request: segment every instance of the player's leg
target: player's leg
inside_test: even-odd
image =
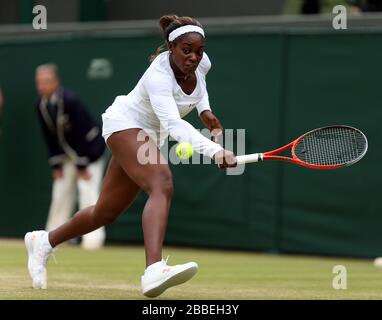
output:
[[[138,138],[138,135],[142,136],[142,129],[130,129],[114,133],[108,140],[108,144],[114,156],[125,171],[139,187],[147,193],[148,199],[143,210],[142,221],[146,254],[146,264],[147,266],[162,259],[162,247],[166,229],[168,216],[173,190],[172,174],[166,160],[160,152],[154,141],[147,136],[145,140]],[[142,150],[148,151],[146,155]]]
[[[49,241],[53,247],[69,239],[83,235],[115,221],[121,213],[123,213],[131,204],[139,193],[140,189],[136,183],[132,181],[119,164],[114,157],[110,161],[108,169],[105,175],[100,195],[96,204],[83,209],[76,213],[71,220],[49,233]]]
[[[167,224],[167,220],[173,189],[172,176],[168,165],[155,144],[151,139],[142,140],[137,138],[142,129],[128,129],[113,134],[109,137],[107,142],[112,152],[113,157],[106,175],[100,196],[95,207],[86,208],[78,212],[72,219],[49,234],[49,241],[53,247],[66,240],[92,231],[103,225],[113,222],[124,209],[135,197],[140,187],[149,197],[143,212],[142,220],[145,244],[147,266],[155,262],[161,261],[162,255],[162,245]],[[142,147],[147,148],[152,151],[148,154],[153,157],[149,164],[141,164],[137,157]]]
[[[32,281],[33,287],[37,289],[47,289],[47,278],[46,265],[53,248],[55,246],[68,240],[90,232],[102,226],[113,222],[134,200],[138,194],[140,189],[126,174],[117,162],[112,158],[109,165],[104,181],[101,193],[96,205],[85,208],[81,210],[68,221],[59,227],[50,232],[42,231],[37,231],[29,232],[24,236],[25,243],[28,253],[28,268]]]
[[[169,210],[173,191],[172,174],[166,161],[153,141],[148,138],[143,142],[138,137],[142,131],[138,129],[130,129],[115,133],[108,139],[108,144],[113,154],[127,173],[138,186],[148,194],[148,199],[144,208],[142,219],[146,257],[146,269],[141,281],[142,288],[144,295],[151,297],[155,297],[159,295],[168,288],[182,283],[190,279],[197,271],[197,264],[194,262],[173,266],[168,266],[166,262],[162,260],[162,247],[166,229]],[[141,150],[149,150],[148,157],[141,158],[145,153]]]

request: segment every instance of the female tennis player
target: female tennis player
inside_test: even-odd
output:
[[[231,151],[225,150],[216,142],[223,129],[218,119],[211,111],[209,103],[205,77],[211,65],[208,56],[204,51],[205,45],[204,30],[198,21],[190,17],[162,16],[159,22],[164,34],[168,49],[162,53],[159,47],[150,65],[134,89],[127,96],[118,96],[102,116],[103,120],[103,135],[112,155],[104,180],[99,199],[95,205],[79,211],[71,220],[51,232],[41,231],[28,232],[25,236],[25,242],[28,252],[28,267],[34,288],[43,289],[47,288],[46,264],[54,247],[70,239],[83,235],[115,221],[133,202],[141,190],[149,194],[142,216],[142,221],[146,259],[146,268],[141,279],[143,295],[155,298],[168,288],[182,283],[190,279],[197,271],[198,266],[194,261],[170,267],[162,258],[162,249],[173,190],[172,174],[164,156],[160,152],[159,147],[168,134],[178,141],[191,143],[196,152],[209,156],[223,168],[236,166],[236,157]],[[190,124],[182,119],[187,113],[196,108],[203,123],[212,133],[214,141],[209,140],[201,134]],[[146,161],[139,156],[143,147],[147,150],[151,150],[150,161]]]

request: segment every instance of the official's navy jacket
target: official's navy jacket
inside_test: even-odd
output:
[[[43,98],[39,98],[36,104],[39,118],[43,134],[48,148],[49,156],[49,164],[54,168],[61,167],[67,156],[74,161],[79,170],[86,168],[88,164],[97,160],[102,156],[105,150],[105,143],[101,135],[102,131],[100,126],[93,118],[78,96],[73,92],[61,87],[52,97],[49,102]]]

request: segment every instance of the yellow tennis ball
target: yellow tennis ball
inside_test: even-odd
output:
[[[181,159],[186,159],[190,158],[193,154],[193,148],[191,144],[187,142],[181,142],[183,143],[179,143],[176,148],[176,155]]]

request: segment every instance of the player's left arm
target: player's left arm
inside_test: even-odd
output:
[[[200,117],[205,127],[209,129],[213,138],[213,141],[217,143],[220,135],[222,135],[223,131],[223,128],[218,118],[213,114],[211,110],[205,110],[199,114]]]

